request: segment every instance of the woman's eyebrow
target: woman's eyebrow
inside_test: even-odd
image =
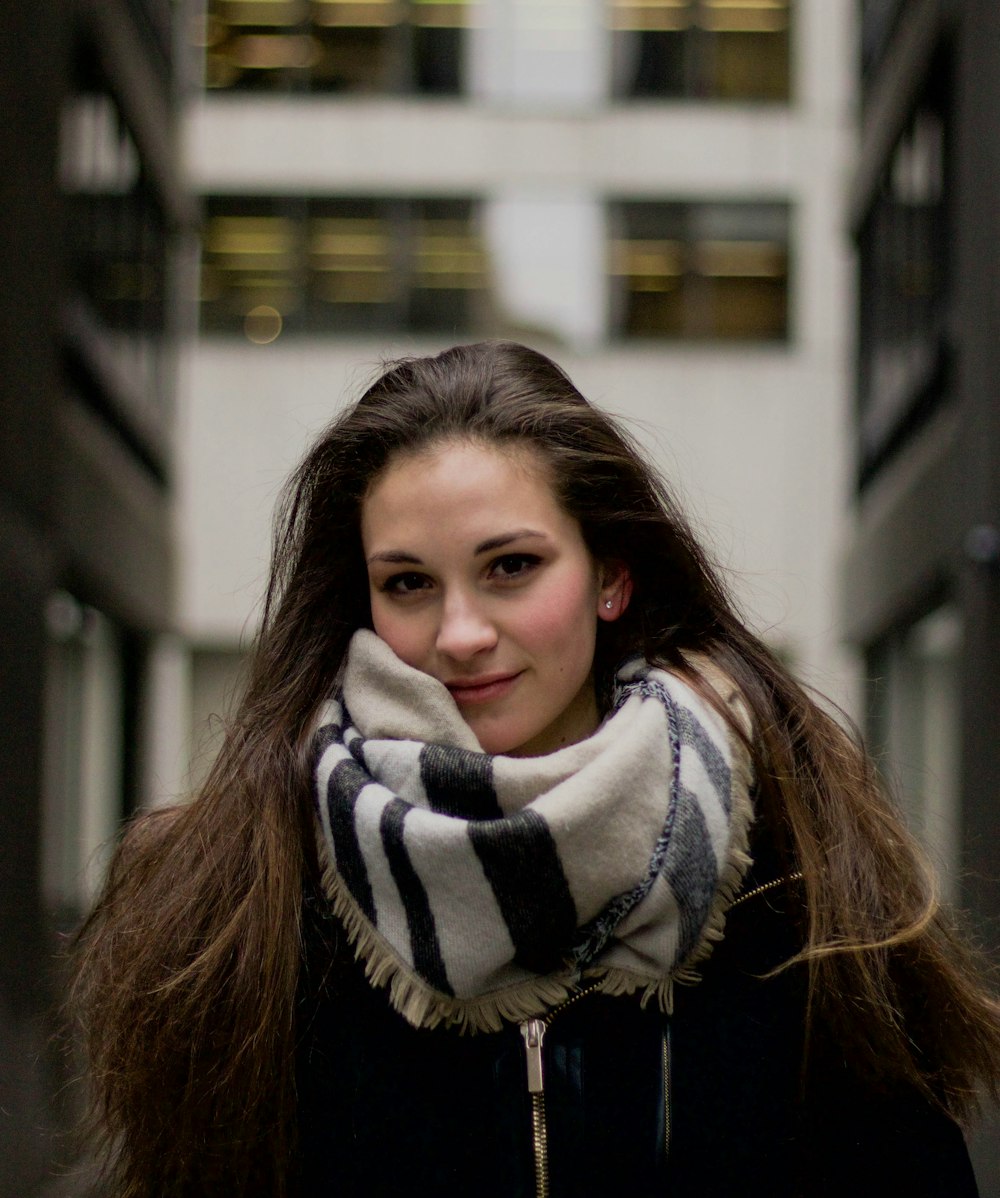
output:
[[[483,541],[475,547],[474,554],[477,555],[503,547],[515,541],[527,538],[545,538],[545,533],[525,528],[501,534]]]
[[[368,563],[381,562],[396,564],[408,564],[423,565],[422,560],[415,554],[406,550],[401,549],[376,552],[366,559]]]
[[[497,549],[524,538],[544,538],[545,534],[540,531],[525,528],[499,534],[477,544],[473,552],[475,556]],[[383,562],[381,563],[424,565],[423,560],[416,554],[403,548],[375,552],[366,559],[368,563]]]

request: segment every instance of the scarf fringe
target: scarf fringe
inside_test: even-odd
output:
[[[391,1006],[414,1027],[455,1027],[462,1033],[499,1032],[506,1023],[520,1023],[566,1001],[578,989],[578,975],[568,970],[566,975],[537,976],[493,994],[461,999],[439,993],[408,968],[362,912],[339,876],[325,838],[319,836],[318,843],[322,883],[337,918],[342,922],[357,959],[363,961],[367,979],[374,987],[387,989]],[[753,811],[747,788],[733,787],[731,847],[701,939],[692,953],[668,977],[656,979],[616,966],[585,969],[584,976],[598,979],[597,988],[610,996],[626,996],[641,992],[640,1006],[653,1002],[667,1015],[673,1012],[674,984],[695,985],[701,980],[698,966],[710,956],[715,943],[723,938],[727,910],[736,898],[751,858],[740,846],[746,844]]]
[[[406,1021],[416,1027],[433,1028],[440,1025],[455,1027],[461,1032],[495,1032],[501,1030],[505,1023],[520,1023],[565,1000],[575,990],[576,976],[568,973],[565,979],[550,975],[533,978],[494,994],[465,999],[445,995],[431,988],[402,962],[360,909],[337,873],[325,841],[319,844],[323,887],[331,902],[334,915],[342,922],[357,959],[363,961],[367,979],[374,987],[387,989],[391,1005]]]
[[[599,989],[608,995],[627,996],[641,991],[640,1004],[643,1008],[654,1000],[664,1014],[673,1014],[674,984],[695,985],[702,979],[698,966],[710,956],[716,943],[723,939],[727,912],[739,893],[745,873],[752,863],[750,856],[740,845],[746,844],[754,812],[748,790],[734,788],[734,799],[732,817],[732,844],[701,939],[692,953],[666,978],[651,981],[648,976],[618,967],[597,968],[586,971],[586,975],[600,978]]]
[[[744,847],[748,844],[750,826],[755,815],[749,793],[750,789],[749,778],[745,777],[732,787],[731,837],[729,850],[700,942],[675,972],[676,979],[685,984],[696,984],[700,977],[693,967],[707,959],[716,943],[724,938],[726,913],[740,892],[744,876],[752,863],[752,859]]]

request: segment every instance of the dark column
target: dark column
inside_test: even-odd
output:
[[[960,351],[957,384],[963,409],[964,521],[964,564],[959,585],[965,624],[962,768],[964,902],[984,942],[996,953],[1000,947],[1000,549],[994,537],[1000,534],[1000,206],[1000,127],[995,117],[1000,91],[1000,7],[995,0],[964,0],[958,32],[956,96],[955,234],[959,307],[957,313]],[[994,1108],[972,1135],[971,1146],[982,1195],[1000,1193],[1000,1113]]]
[[[62,0],[34,0],[6,5],[0,28],[0,179],[4,231],[0,243],[0,505],[0,915],[0,1194],[35,1195],[49,1172],[54,1153],[51,1130],[57,1122],[52,1091],[49,1011],[53,1000],[49,977],[52,943],[42,908],[40,877],[43,699],[46,640],[44,614],[55,571],[48,528],[53,474],[51,450],[59,381],[55,331],[61,286],[61,207],[56,188],[59,115],[66,72],[66,16]]]
[[[1000,248],[1000,126],[996,119],[1000,74],[1000,6],[993,0],[967,0],[959,29],[956,111],[956,270],[959,288],[959,355],[957,384],[963,409],[964,529],[965,562],[960,585],[967,631],[964,668],[963,765],[964,862],[968,873],[964,898],[975,917],[992,930],[994,944],[1000,931],[1000,621],[1000,547],[991,543],[989,529],[1000,535]]]

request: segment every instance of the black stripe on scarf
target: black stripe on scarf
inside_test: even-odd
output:
[[[528,808],[504,820],[470,822],[468,826],[470,838],[494,893],[515,947],[514,963],[538,974],[550,973],[561,964],[572,942],[577,922],[575,905],[563,872],[556,845],[543,818]]]
[[[671,888],[677,902],[679,913],[679,932],[678,961],[683,961],[693,951],[700,940],[704,915],[710,906],[717,883],[714,852],[702,812],[695,796],[683,788],[678,788],[678,805],[672,833],[670,864],[664,875]]]
[[[704,728],[691,711],[678,705],[676,708],[677,724],[680,736],[680,743],[693,749],[699,757],[728,817],[731,813],[731,772],[722,754]]]
[[[314,761],[319,762],[328,748],[341,740],[343,730],[341,725],[330,723],[319,728],[315,734],[312,745],[312,755]]]
[[[453,747],[425,744],[420,753],[421,782],[433,810],[442,814],[475,820],[489,820],[501,818],[503,813],[498,805],[493,783],[493,760],[490,755]]]
[[[355,900],[368,920],[375,924],[376,916],[374,898],[358,840],[354,816],[357,799],[363,787],[371,781],[370,775],[352,759],[343,759],[337,763],[331,772],[327,786],[327,804],[337,869]]]
[[[407,916],[413,963],[415,969],[425,981],[444,994],[453,995],[447,976],[426,891],[411,861],[404,844],[404,823],[411,806],[399,798],[395,798],[384,806],[380,820],[380,832],[384,850]]]

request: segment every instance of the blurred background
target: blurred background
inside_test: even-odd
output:
[[[1000,771],[1000,469],[998,236],[1000,5],[990,0],[15,0],[0,27],[2,237],[0,241],[0,758],[0,1194],[29,1198],[71,1193],[73,1093],[53,1035],[62,939],[88,905],[119,823],[137,809],[188,794],[205,771],[258,613],[275,495],[310,439],[388,356],[498,335],[523,340],[555,357],[588,396],[625,418],[665,472],[732,584],[748,619],[799,673],[858,719],[955,900],[986,943],[996,943],[1000,870],[995,799]],[[984,1195],[1000,1194],[998,1136],[981,1133],[974,1149]]]

